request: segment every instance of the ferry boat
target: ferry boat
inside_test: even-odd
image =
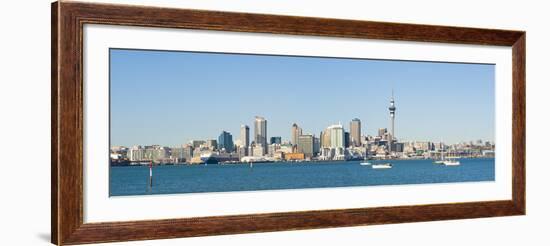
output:
[[[201,160],[205,165],[210,164],[218,164],[218,162],[219,162],[216,154],[212,152],[208,153],[204,153],[200,155],[200,158]]]
[[[373,164],[372,167],[374,169],[388,169],[392,168],[392,164],[390,163],[383,163],[379,164]]]

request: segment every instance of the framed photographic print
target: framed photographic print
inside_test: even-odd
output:
[[[60,1],[52,4],[52,242],[59,245],[334,227],[519,215],[525,214],[525,32],[518,31],[222,12],[121,5],[96,4]]]

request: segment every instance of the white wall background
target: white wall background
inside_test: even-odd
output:
[[[547,107],[550,103],[547,93],[550,88],[546,71],[548,64],[550,33],[545,25],[550,19],[545,1],[482,1],[463,0],[459,1],[389,0],[368,2],[357,0],[322,1],[288,0],[255,1],[237,0],[230,1],[122,0],[103,0],[107,2],[147,4],[188,8],[310,16],[368,20],[527,30],[527,40],[527,216],[389,225],[221,236],[111,244],[116,245],[289,245],[297,244],[314,245],[398,245],[402,244],[413,245],[548,245],[550,240],[547,236],[550,213],[549,183],[550,165],[547,153],[548,145],[545,140],[550,139]],[[50,1],[37,0],[33,1],[6,1],[0,9],[0,63],[0,167],[0,245],[48,245],[50,228]]]

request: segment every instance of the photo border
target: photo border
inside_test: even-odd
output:
[[[81,3],[60,1],[52,4],[51,97],[52,158],[51,179],[51,216],[52,242],[58,245],[183,237],[305,229],[458,219],[518,215],[525,215],[525,31],[517,31],[364,21],[209,11],[122,5]],[[503,46],[512,47],[512,111],[512,200],[438,204],[348,209],[200,217],[193,218],[95,223],[84,223],[83,215],[83,31],[84,24],[97,24],[228,31],[370,39]]]

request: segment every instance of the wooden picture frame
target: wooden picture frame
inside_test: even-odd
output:
[[[518,215],[525,215],[525,56],[526,34],[522,31],[516,31],[425,25],[271,15],[119,5],[96,4],[60,1],[52,4],[51,69],[52,110],[51,119],[52,140],[51,167],[51,242],[57,245],[155,239],[290,230],[412,222]],[[127,221],[103,223],[84,223],[83,218],[83,30],[84,24],[104,24],[113,25],[250,32],[280,34],[323,36],[368,39],[485,45],[512,47],[513,89],[512,152],[512,200],[384,207],[238,215],[139,221]]]

